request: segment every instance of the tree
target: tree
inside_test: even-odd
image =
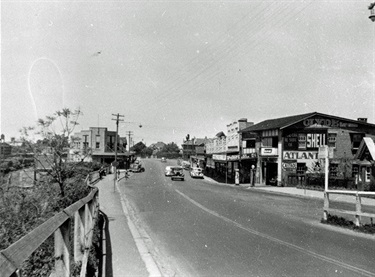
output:
[[[73,111],[67,108],[55,112],[52,116],[48,116],[44,119],[38,119],[36,127],[24,127],[21,131],[21,139],[28,148],[34,155],[36,169],[42,170],[58,184],[60,189],[60,195],[64,197],[64,191],[65,181],[73,175],[75,168],[81,163],[70,163],[68,160],[69,144],[71,141],[71,136],[75,128],[78,124],[78,119],[82,112],[78,109]],[[32,139],[32,134],[42,137],[35,143]]]
[[[141,153],[142,156],[144,157],[148,157],[152,156],[154,149],[150,147],[147,147],[143,149]]]
[[[163,156],[169,158],[176,158],[180,156],[180,150],[177,145],[173,142],[172,143],[166,144],[162,149],[162,150],[157,154],[159,158],[159,156]]]
[[[145,150],[146,146],[143,142],[139,142],[132,147],[131,148],[132,151],[136,152],[136,155],[140,155],[144,148]]]

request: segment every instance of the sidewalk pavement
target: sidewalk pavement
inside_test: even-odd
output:
[[[268,186],[257,184],[253,187],[249,184],[240,184],[239,187],[244,187],[248,189],[260,190],[269,192],[274,193],[291,195],[303,197],[310,197],[315,198],[324,199],[324,192],[315,190],[302,189],[294,187],[286,187]],[[349,203],[355,203],[356,199],[354,195],[330,194],[329,197],[330,201],[333,201]],[[361,203],[364,205],[370,205],[375,206],[375,199],[365,197],[361,197]],[[204,179],[223,185],[227,185],[233,187],[238,187],[234,184],[227,184],[218,182],[210,178],[211,177],[204,176]]]
[[[103,264],[105,268],[103,270],[103,276],[107,277],[118,276],[148,276],[150,275],[139,251],[129,226],[129,219],[123,210],[120,194],[114,184],[114,173],[106,176],[95,185],[99,188],[99,196],[100,210],[104,213],[107,218],[105,234],[105,240],[106,246]]]

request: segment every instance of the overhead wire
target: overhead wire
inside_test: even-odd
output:
[[[287,18],[282,25],[284,25],[294,18],[298,14],[304,10],[311,2],[295,13],[293,12],[299,9],[298,7],[288,11],[286,14],[281,13],[289,8],[289,6],[285,5],[283,10],[277,10],[280,19],[276,21],[273,20],[274,23],[269,26],[265,24],[261,23],[259,24],[263,24],[263,27],[254,32],[250,38],[252,38],[260,34],[263,36],[259,39],[250,43],[250,46],[254,48],[268,38],[264,35],[269,33],[270,27],[277,25],[284,19]],[[228,57],[233,59],[233,55],[229,56],[227,55],[234,52],[232,51],[237,48],[237,49],[243,45],[248,45],[248,39],[243,42],[239,42],[242,44],[234,43],[232,41],[232,45],[228,48],[224,48],[224,54],[221,58],[217,59],[212,63],[207,66],[197,73],[192,77],[180,84],[176,84],[174,88],[172,88],[167,92],[163,93],[165,96],[172,93],[175,94],[176,92],[170,92],[171,89],[176,91],[185,85],[189,84],[192,81],[196,79],[215,65],[224,59]],[[205,81],[211,79],[219,73],[215,71],[212,73],[208,72],[209,76],[202,81]],[[178,92],[176,94],[186,93],[187,90]],[[272,13],[268,16],[275,18],[274,14]],[[263,29],[268,29],[267,33],[263,33]],[[266,21],[269,17],[264,17]],[[178,97],[174,97],[174,99],[178,99]],[[246,50],[249,51],[249,46]],[[241,52],[236,54],[236,56],[241,53]],[[177,100],[172,100],[173,103]],[[288,16],[293,13],[291,17]],[[198,84],[202,82],[201,80]]]
[[[184,76],[180,76],[174,79],[171,85],[170,85],[165,88],[162,89],[165,91],[155,97],[146,103],[152,103],[159,98],[162,98],[167,96],[171,93],[169,91],[173,89],[176,85],[177,84],[182,81],[186,81]],[[193,62],[198,61],[198,63],[201,63],[201,59],[203,54],[196,56],[187,63],[184,66],[181,70],[182,71],[191,66],[192,66]],[[213,43],[211,43],[206,48],[202,49],[202,53],[206,52],[211,49],[209,48],[215,47],[216,49],[218,44],[214,44],[219,40],[222,39],[222,33],[220,36],[216,37],[216,38]],[[230,30],[232,29],[245,19],[251,13],[247,13],[246,15],[242,17],[239,21],[236,22],[229,28],[226,30]],[[247,25],[261,15],[263,11],[267,9],[268,7],[266,6],[253,17],[252,17],[250,22]],[[139,107],[143,106],[145,104],[144,102],[137,107]],[[224,43],[231,43],[227,41],[229,40],[224,40]],[[167,82],[172,78],[169,78],[165,81]],[[241,32],[239,34],[243,33],[244,27]],[[213,52],[214,56],[217,53]]]

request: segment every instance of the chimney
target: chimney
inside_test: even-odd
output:
[[[359,118],[356,120],[362,122],[367,123],[367,120],[369,119],[365,118]]]

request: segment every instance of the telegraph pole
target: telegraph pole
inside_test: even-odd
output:
[[[124,120],[119,118],[122,117],[124,117],[124,115],[120,115],[119,113],[115,114],[111,114],[117,118],[114,119],[113,117],[112,120],[116,120],[116,128],[115,145],[115,160],[113,165],[115,169],[114,178],[114,190],[115,192],[115,188],[117,177],[117,168],[118,164],[117,159],[118,135],[118,129],[119,121],[123,121]]]
[[[128,138],[129,142],[128,141],[129,148],[128,146],[129,150],[129,156],[130,154],[130,145],[131,137],[134,133],[131,131],[127,131],[126,134],[127,134],[129,139]]]

